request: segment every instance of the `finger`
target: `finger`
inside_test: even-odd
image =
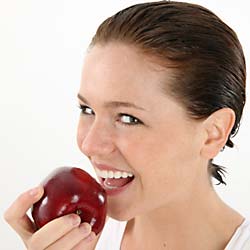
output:
[[[92,231],[87,238],[84,239],[79,242],[72,250],[91,250],[95,249],[95,247],[100,236],[101,235],[96,236],[96,234]]]
[[[97,243],[100,237],[102,232],[101,232],[97,235],[92,231],[87,238],[84,239],[79,242],[72,250],[91,250],[95,249]],[[108,216],[106,216],[106,221],[108,220]]]
[[[72,230],[74,228],[79,226],[81,221],[80,217],[78,215],[74,214],[70,214],[58,218],[51,221],[45,225],[40,229],[33,234],[28,243],[29,248],[38,250],[39,249],[45,249],[52,244]]]
[[[9,223],[12,228],[22,237],[35,231],[32,222],[26,214],[26,213],[32,205],[42,197],[44,191],[42,186],[39,186],[26,192],[20,195],[12,204],[6,211],[4,215],[5,220]]]
[[[79,226],[80,227],[75,228],[68,233],[53,244],[49,246],[46,250],[55,250],[59,249],[62,250],[66,250],[71,249],[84,239],[88,237],[90,235],[91,231],[91,225],[87,223],[84,223]]]

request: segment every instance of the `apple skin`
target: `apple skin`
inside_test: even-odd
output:
[[[50,221],[61,216],[72,213],[77,213],[80,217],[82,222],[86,222],[92,224],[92,229],[97,235],[103,228],[106,220],[107,204],[107,198],[105,190],[101,186],[95,179],[82,169],[74,167],[59,167],[52,172],[41,184],[44,188],[44,193],[41,199],[32,206],[31,213],[35,224],[38,230],[40,228]]]

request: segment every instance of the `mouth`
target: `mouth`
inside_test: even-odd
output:
[[[129,172],[121,171],[101,170],[97,168],[95,168],[98,179],[103,188],[105,189],[107,194],[110,195],[115,195],[120,193],[126,189],[128,188],[135,178],[133,174]]]

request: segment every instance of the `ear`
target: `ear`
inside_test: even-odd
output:
[[[235,114],[233,110],[229,108],[222,108],[215,112],[210,115],[204,122],[204,128],[205,133],[204,142],[201,151],[201,155],[207,159],[211,159],[215,157],[225,145],[228,139],[228,137],[234,125],[235,121]]]

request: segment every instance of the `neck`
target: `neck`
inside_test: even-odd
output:
[[[147,246],[143,249],[158,249],[185,250],[216,249],[220,250],[224,249],[238,226],[242,223],[243,217],[224,203],[219,197],[211,186],[205,190],[201,188],[195,188],[190,196],[164,207],[158,208],[145,214],[136,217],[130,221],[128,223],[125,234],[124,241],[126,241],[126,237],[134,246],[127,249],[140,249],[140,246]]]

